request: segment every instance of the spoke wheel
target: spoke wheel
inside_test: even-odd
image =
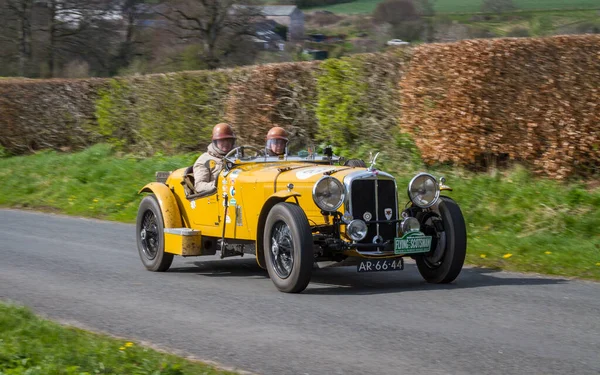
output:
[[[273,227],[271,236],[270,257],[276,273],[280,278],[285,279],[290,276],[294,263],[294,244],[289,226],[284,221],[278,221]]]
[[[153,271],[162,272],[168,270],[173,260],[173,254],[164,252],[164,223],[161,209],[155,195],[149,195],[144,198],[139,206],[136,224],[136,240],[141,261],[148,270]]]
[[[415,258],[419,272],[427,282],[434,283],[448,283],[453,281],[460,274],[465,260],[467,243],[466,228],[463,215],[459,207],[452,199],[442,196],[436,214],[425,217],[422,225],[424,229],[424,233],[433,237],[432,245],[433,249],[429,253],[418,256]],[[438,219],[442,219],[443,227],[443,231],[436,230],[433,221]]]
[[[155,258],[158,252],[158,231],[157,220],[155,214],[149,209],[143,213],[142,223],[142,227],[139,233],[140,238],[142,247],[142,250],[147,258],[151,260]]]
[[[314,253],[311,233],[307,218],[302,208],[295,204],[283,202],[275,205],[269,213],[266,220],[263,240],[266,264],[269,275],[272,281],[281,292],[298,293],[304,290],[307,286],[311,277],[314,259]]]

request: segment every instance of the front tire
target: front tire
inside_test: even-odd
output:
[[[268,214],[265,225],[264,238],[264,251],[267,269],[270,277],[279,291],[290,293],[300,293],[307,287],[311,277],[314,259],[312,237],[308,220],[303,210],[297,205],[283,202],[275,205]]]
[[[436,247],[429,253],[416,257],[416,261],[419,272],[427,282],[440,284],[452,282],[461,272],[464,262],[466,254],[467,239],[465,221],[459,206],[449,197],[441,196],[440,200],[438,213],[443,223],[444,231],[438,233],[438,238],[434,240]]]
[[[157,198],[153,194],[143,198],[140,204],[138,211],[136,225],[136,236],[139,255],[144,266],[150,271],[161,272],[167,271],[172,263],[174,255],[169,253],[164,253],[164,223],[162,214]]]

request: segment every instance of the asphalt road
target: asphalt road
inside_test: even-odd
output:
[[[430,285],[423,282],[414,264],[408,263],[404,271],[357,275],[353,266],[316,270],[312,282],[303,294],[294,295],[279,293],[251,257],[220,260],[213,258],[177,258],[168,273],[152,273],[145,270],[138,257],[132,225],[12,210],[0,210],[0,299],[17,301],[48,317],[120,336],[151,343],[156,346],[261,374],[600,374],[600,283],[573,281],[473,268],[465,268],[456,283],[444,286]]]

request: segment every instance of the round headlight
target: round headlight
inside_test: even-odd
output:
[[[354,241],[359,241],[365,238],[367,234],[367,224],[362,220],[357,219],[352,221],[347,225],[346,230],[347,235]]]
[[[418,207],[425,208],[431,207],[438,200],[440,193],[438,184],[436,180],[432,175],[424,173],[420,173],[411,180],[408,186],[408,194],[411,201]]]
[[[420,230],[420,224],[418,220],[416,218],[412,217],[408,217],[403,220],[401,225],[402,233],[414,232]]]
[[[343,203],[345,195],[345,189],[341,182],[335,178],[329,176],[325,176],[316,182],[313,188],[313,199],[317,206],[324,211],[331,212],[336,211]]]

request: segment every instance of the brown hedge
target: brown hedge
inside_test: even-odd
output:
[[[48,148],[68,150],[82,148],[98,140],[89,130],[89,125],[95,123],[94,110],[94,105],[98,90],[106,84],[106,80],[98,79],[89,79],[85,80],[0,80],[0,144],[12,154],[20,154]]]
[[[232,124],[238,134],[239,142],[258,145],[264,144],[267,131],[274,126],[281,126],[287,129],[291,134],[292,138],[300,142],[307,139],[314,139],[317,127],[314,109],[316,97],[316,83],[314,75],[318,62],[303,62],[301,63],[291,63],[271,64],[242,69],[238,71],[230,89],[229,97],[226,104],[226,120]]]
[[[563,36],[540,39],[515,39],[473,40],[450,44],[424,45],[416,49],[408,72],[401,81],[402,103],[401,128],[412,133],[426,163],[449,162],[461,165],[474,165],[489,164],[507,159],[524,162],[554,178],[561,179],[574,174],[585,175],[599,172],[600,160],[600,36],[586,35],[582,36]]]

